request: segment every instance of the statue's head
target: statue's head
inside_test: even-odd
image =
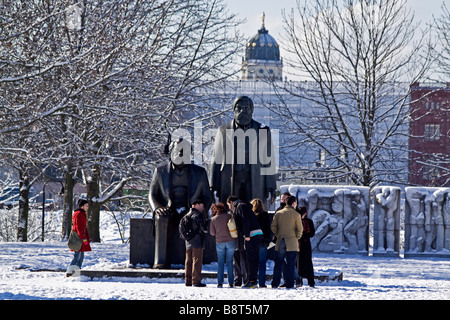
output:
[[[353,190],[350,195],[352,200],[358,202],[360,201],[362,197],[361,198],[361,193],[357,190]],[[387,191],[389,194],[385,194],[386,198],[388,195],[389,197],[390,191]]]
[[[416,201],[414,200],[420,201],[424,199],[426,195],[424,191],[419,189],[415,190],[414,189],[412,190],[408,190],[410,191],[406,192],[406,198],[408,202],[411,201]]]
[[[341,213],[343,211],[344,205],[343,200],[344,194],[344,190],[340,189],[336,189],[334,193],[335,196],[334,196],[332,204],[332,210],[337,213]]]
[[[184,137],[180,137],[170,143],[168,150],[170,155],[170,159],[173,164],[176,165],[181,165],[190,164],[191,144],[185,139],[182,138]]]
[[[236,98],[233,104],[234,118],[238,125],[241,126],[245,126],[249,125],[252,119],[252,116],[254,109],[253,101],[248,97],[246,96],[241,96],[237,98]]]
[[[436,190],[433,194],[435,197],[435,203],[440,204],[442,204],[444,200],[445,194],[443,189],[438,189],[440,190]]]

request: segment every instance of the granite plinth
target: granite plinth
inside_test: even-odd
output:
[[[88,277],[92,279],[99,278],[124,277],[128,277],[167,278],[179,278],[184,279],[184,269],[161,269],[139,268],[125,268],[123,269],[97,270],[92,270],[84,269],[80,270],[80,275]],[[315,274],[315,279],[320,282],[327,281],[343,281],[343,274],[341,271],[331,270],[329,273],[325,270]],[[217,272],[213,271],[202,271],[201,275],[202,279],[213,279],[217,278]],[[266,280],[271,280],[273,275],[266,275]]]

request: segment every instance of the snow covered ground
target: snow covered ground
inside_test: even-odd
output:
[[[240,301],[257,300],[261,301],[274,300],[298,300],[302,299],[323,300],[417,300],[450,300],[450,260],[443,258],[387,258],[370,256],[313,254],[313,262],[316,270],[343,270],[343,281],[338,281],[318,283],[315,289],[305,286],[295,289],[280,289],[264,288],[252,289],[230,288],[216,288],[216,279],[203,280],[208,285],[204,288],[185,287],[182,279],[117,278],[91,279],[83,276],[66,278],[64,271],[71,260],[74,253],[69,252],[64,242],[52,240],[53,241],[23,243],[9,242],[0,242],[0,300],[36,300],[49,299],[74,300],[101,300],[105,299],[120,300],[231,300]],[[128,266],[129,254],[129,245],[121,243],[114,230],[114,223],[110,222],[103,223],[108,228],[102,231],[103,242],[91,244],[93,251],[86,254],[83,268],[100,270]],[[204,266],[204,270],[216,271],[217,263]],[[268,262],[268,273],[272,272],[273,262]],[[36,271],[46,269],[57,271]]]

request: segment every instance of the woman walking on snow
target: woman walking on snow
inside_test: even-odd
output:
[[[73,222],[72,230],[78,233],[82,241],[82,245],[79,251],[75,251],[73,259],[68,268],[66,272],[66,277],[72,276],[76,271],[80,269],[83,262],[84,256],[84,252],[91,251],[89,234],[87,228],[87,211],[89,206],[87,201],[81,198],[78,202],[78,209],[74,213],[72,218]]]

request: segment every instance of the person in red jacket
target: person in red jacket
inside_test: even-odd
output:
[[[72,230],[78,233],[82,241],[82,245],[79,251],[75,251],[73,259],[68,268],[66,272],[67,277],[71,276],[77,272],[80,269],[83,262],[84,256],[84,252],[91,251],[90,242],[87,226],[87,211],[89,206],[87,201],[81,198],[78,202],[78,209],[74,213],[72,218],[73,220]]]

